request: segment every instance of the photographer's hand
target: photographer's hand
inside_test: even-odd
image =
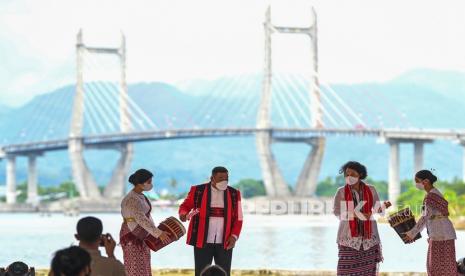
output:
[[[107,234],[102,236],[103,241],[106,253],[108,257],[114,258],[114,252],[116,245],[116,243],[112,237],[108,232]]]

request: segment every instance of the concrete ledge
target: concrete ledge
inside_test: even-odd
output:
[[[258,269],[254,270],[250,269],[243,269],[233,270],[232,275],[237,276],[247,276],[264,275],[287,276],[332,276],[336,275],[336,271],[316,271],[280,270]],[[177,276],[182,276],[193,275],[195,272],[191,269],[152,269],[152,275]],[[416,272],[381,272],[380,275],[383,276],[426,276],[426,273]],[[39,269],[35,272],[37,276],[48,276],[48,269]]]

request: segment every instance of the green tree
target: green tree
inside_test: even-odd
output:
[[[400,208],[409,207],[415,215],[419,215],[421,212],[421,208],[425,194],[425,192],[419,190],[415,187],[411,186],[408,190],[404,192],[399,196],[397,200],[397,204]]]
[[[18,203],[22,203],[26,202],[27,198],[27,182],[22,182],[16,186],[16,190],[18,194],[16,198],[16,202]],[[0,197],[0,202],[6,202],[6,196],[2,196],[4,197]]]
[[[376,190],[381,201],[382,200],[387,200],[388,196],[388,183],[385,181],[376,181],[370,178],[367,178],[366,182],[371,185],[375,187]]]
[[[451,181],[453,182],[443,181],[437,181],[434,185],[441,190],[444,189],[449,189],[455,192],[458,196],[463,195],[465,195],[465,183],[460,180],[456,178],[455,178]]]
[[[465,191],[463,182],[456,180],[451,182],[443,181],[438,181],[434,186],[440,190],[449,204],[449,211],[451,216],[460,216],[465,215]],[[420,214],[422,204],[425,196],[425,192],[419,190],[413,185],[413,181],[409,180],[410,181],[402,181],[404,187],[408,190],[402,192],[397,201],[398,207],[405,207],[409,206],[416,215]]]
[[[43,201],[52,201],[58,199],[59,195],[65,193],[66,197],[70,198],[79,197],[79,193],[74,183],[70,181],[66,181],[57,186],[50,186],[44,187],[39,185],[38,190],[39,197],[40,196],[44,196],[45,200]],[[98,188],[101,189],[101,187]]]
[[[316,196],[330,197],[334,196],[337,190],[341,187],[345,185],[345,178],[341,175],[339,175],[334,178],[328,177],[323,180],[319,182],[316,191]],[[376,181],[368,177],[365,181],[369,184],[374,186],[377,191],[379,196],[381,200],[387,199],[387,186],[388,186],[386,181]]]
[[[171,178],[169,182],[169,186],[174,190],[176,190],[177,186],[178,186],[178,182],[175,178]]]
[[[179,193],[176,197],[175,199],[179,199],[177,200],[181,199],[185,199],[187,197],[188,193],[187,191],[185,192]]]
[[[26,202],[27,198],[27,182],[22,182],[21,184],[17,185],[16,189],[18,193],[17,197],[16,199],[18,203],[22,203]]]
[[[241,180],[237,183],[233,185],[233,187],[241,191],[242,197],[245,198],[249,198],[257,196],[262,196],[266,195],[265,187],[264,186],[263,181],[256,180],[252,179],[244,179],[242,180]]]
[[[316,188],[316,195],[319,196],[326,197],[330,197],[334,196],[338,188],[344,185],[344,178],[341,176],[337,176],[335,180],[331,177],[327,177],[322,181],[319,182]],[[342,178],[342,182],[341,184],[341,180]]]
[[[45,186],[38,185],[38,195],[45,197],[44,201],[47,202],[52,201],[58,199],[58,195],[65,193],[68,198],[78,197],[79,193],[73,182],[68,181],[64,182],[57,186]],[[23,182],[15,186],[18,194],[16,200],[19,203],[25,203],[27,200],[27,192],[28,192],[27,188],[28,182]]]
[[[403,193],[411,189],[412,187],[415,188],[415,184],[413,180],[404,180],[400,182],[401,186],[401,193]]]

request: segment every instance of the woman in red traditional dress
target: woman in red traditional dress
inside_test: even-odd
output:
[[[455,246],[456,233],[452,224],[448,217],[449,216],[448,207],[448,203],[439,190],[432,185],[437,181],[437,177],[429,170],[421,170],[416,173],[415,178],[416,188],[423,190],[427,193],[423,201],[422,215],[413,229],[405,233],[404,239],[408,242],[413,241],[414,237],[426,227],[427,229],[429,246],[427,256],[427,272],[429,276],[440,276],[444,275],[453,276],[458,275],[457,268]]]
[[[152,275],[151,270],[150,248],[144,243],[144,239],[149,235],[159,238],[164,243],[169,242],[169,234],[157,228],[154,223],[150,214],[152,209],[150,201],[143,193],[143,191],[149,191],[153,188],[152,181],[153,174],[149,171],[144,169],[139,169],[129,177],[129,182],[135,186],[124,198],[121,204],[121,212],[124,220],[120,232],[120,241],[123,251],[124,264],[128,276],[147,276]]]
[[[391,203],[387,201],[382,205],[379,201],[379,197],[375,187],[367,184],[364,180],[367,176],[367,172],[366,167],[358,162],[353,161],[349,161],[341,167],[340,172],[345,178],[346,185],[338,189],[335,196],[334,205],[334,213],[340,220],[337,238],[337,242],[339,250],[338,257],[337,275],[356,275],[371,276],[378,275],[378,265],[382,260],[381,244],[376,222],[371,215],[374,213],[381,213],[386,208],[390,207]]]

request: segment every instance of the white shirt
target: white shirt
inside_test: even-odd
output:
[[[215,217],[209,216],[209,223],[207,239],[207,243],[223,244],[224,222],[224,217]],[[225,191],[218,190],[211,185],[211,203],[210,207],[219,208],[224,208],[224,195]]]
[[[121,213],[124,218],[133,218],[135,221],[128,222],[127,225],[132,232],[138,225],[145,229],[149,233],[154,237],[158,237],[162,232],[161,230],[156,227],[151,217],[144,215],[150,211],[150,206],[144,196],[133,191],[131,191],[123,198],[121,205]]]
[[[448,217],[443,217],[435,219],[434,220],[434,216],[442,215],[440,211],[432,207],[433,206],[426,205],[423,214],[418,221],[414,228],[408,232],[408,236],[414,237],[426,227],[428,232],[429,239],[435,241],[439,241],[452,240],[456,239],[456,233],[452,224],[452,223]],[[433,188],[429,193],[435,193],[443,198],[443,196],[437,188]]]
[[[357,250],[361,249],[366,250],[380,243],[380,239],[378,231],[377,226],[376,220],[372,219],[371,224],[372,234],[370,239],[366,239],[360,236],[358,237],[352,237],[350,229],[349,220],[344,217],[346,211],[340,209],[346,209],[344,200],[344,186],[339,188],[335,195],[333,213],[340,219],[337,237],[337,243],[340,245],[353,248]],[[373,196],[373,202],[376,209],[381,205],[378,194],[376,190],[373,186],[367,184],[371,191]],[[358,201],[360,201],[358,193],[354,193]],[[373,210],[373,214],[378,213],[378,211]]]

